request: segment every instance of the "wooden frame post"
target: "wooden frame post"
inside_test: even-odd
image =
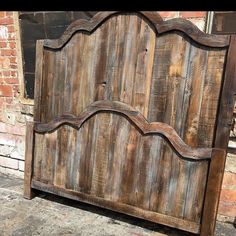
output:
[[[220,196],[221,188],[224,172],[225,163],[226,157],[226,151],[222,149],[213,149],[212,154],[212,158],[211,158],[209,171],[205,198],[201,227],[200,235],[203,236],[213,236],[214,234],[216,220],[219,201]]]
[[[24,198],[28,199],[32,199],[33,195],[33,194],[31,186],[32,173],[33,159],[33,155],[34,137],[34,122],[27,122],[26,126],[26,130],[25,149],[25,162],[24,181]]]
[[[201,236],[210,236],[214,234],[219,202],[223,178],[225,166],[226,156],[226,152],[228,144],[229,139],[230,129],[232,125],[233,112],[234,104],[234,97],[236,93],[236,36],[232,35],[230,38],[230,42],[226,62],[225,73],[222,87],[223,86],[221,94],[217,122],[214,146],[212,154],[212,158],[210,164],[205,200],[202,219],[201,228]]]

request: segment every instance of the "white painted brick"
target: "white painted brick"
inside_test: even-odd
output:
[[[0,145],[0,155],[5,156],[10,156],[14,149],[14,147],[5,145]]]
[[[19,165],[18,164],[18,160],[6,157],[0,156],[0,166],[7,167],[13,169],[18,169]]]
[[[0,28],[0,39],[7,39],[9,34],[8,35],[8,30],[7,26],[5,26],[1,25]]]
[[[19,169],[20,171],[24,171],[25,162],[23,161],[19,161]]]
[[[13,148],[16,144],[16,137],[15,139],[14,135],[9,134],[5,133],[0,133],[0,145],[2,145],[13,146]]]
[[[236,148],[236,142],[231,140],[230,140],[228,144],[228,147],[235,148]]]
[[[230,171],[228,172],[236,173],[236,155],[235,155],[228,153],[227,156],[226,160],[225,171]]]
[[[190,18],[192,19],[187,19],[196,25],[200,30],[204,31],[205,25],[205,18]]]
[[[24,172],[17,170],[7,168],[3,167],[0,166],[0,173],[6,174],[8,175],[12,175],[23,179],[24,177]]]

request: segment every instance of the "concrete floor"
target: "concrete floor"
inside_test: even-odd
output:
[[[166,235],[173,236],[178,236],[193,235],[181,231],[177,231],[170,228],[158,225],[132,217],[106,210],[86,204],[47,194],[41,192],[38,196],[31,200],[24,199],[22,195],[23,185],[23,180],[6,175],[0,174],[0,236],[30,236],[32,235],[57,236],[61,235],[65,236],[69,235],[86,236],[92,235],[93,236],[162,236]],[[229,236],[236,235],[236,230],[233,225],[217,222],[216,233],[217,236]]]

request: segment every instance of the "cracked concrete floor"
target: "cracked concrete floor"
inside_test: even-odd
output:
[[[175,236],[193,235],[182,231],[178,231],[156,224],[103,209],[79,202],[77,202],[45,193],[41,193],[31,200],[24,199],[22,195],[23,189],[23,180],[10,176],[0,174],[0,236],[31,236],[35,235],[52,236],[66,235],[89,236],[89,235],[96,236],[162,236],[166,235]],[[227,236],[236,235],[236,230],[233,225],[217,222],[216,233],[217,236]]]

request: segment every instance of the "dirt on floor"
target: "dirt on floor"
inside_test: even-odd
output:
[[[23,180],[15,177],[0,174],[0,236],[31,236],[35,235],[52,236],[66,235],[91,236],[162,236],[166,235],[173,236],[178,236],[193,235],[185,232],[174,230],[170,228],[139,219],[86,204],[85,203],[77,202],[60,197],[44,193],[41,193],[31,200],[27,200],[23,198]],[[232,224],[228,224],[217,222],[216,231],[216,236],[231,236],[236,235],[236,230]]]

